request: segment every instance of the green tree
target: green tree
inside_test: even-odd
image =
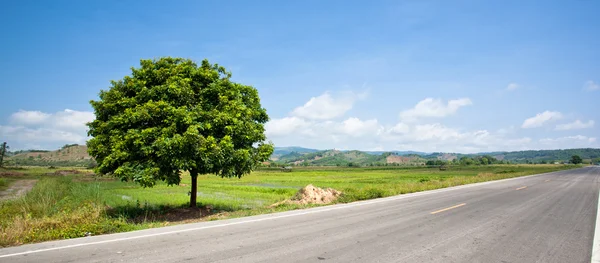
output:
[[[198,174],[215,174],[222,177],[240,177],[252,171],[260,162],[268,160],[273,151],[273,145],[265,142],[264,125],[269,119],[265,109],[261,107],[258,91],[252,87],[230,81],[231,74],[222,67],[204,60],[199,65],[188,59],[166,57],[155,60],[141,60],[139,68],[132,68],[131,76],[125,76],[122,80],[112,81],[109,89],[100,92],[98,101],[90,101],[97,118],[88,124],[90,139],[87,144],[89,153],[99,164],[94,170],[101,174],[111,174],[126,181],[132,180],[146,187],[152,187],[159,181],[166,181],[169,185],[180,184],[180,173],[187,170],[191,177],[190,207],[196,207]]]
[[[0,146],[0,167],[3,167],[4,165],[4,158],[9,147],[6,142],[3,142]]]
[[[472,165],[474,164],[474,160],[472,158],[466,157],[461,157],[460,160],[460,164],[463,165]]]
[[[577,155],[573,155],[571,158],[570,162],[574,164],[579,164],[583,162],[582,158],[581,157]]]
[[[489,162],[488,158],[484,157],[483,156],[480,160],[480,163],[484,165],[488,165],[489,163]]]

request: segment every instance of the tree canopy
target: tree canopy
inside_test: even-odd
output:
[[[132,180],[150,188],[159,181],[165,181],[170,185],[180,183],[181,171],[189,171],[192,178],[192,190],[190,196],[190,206],[196,206],[197,175],[210,173],[225,177],[240,177],[252,171],[259,163],[268,159],[273,150],[273,144],[265,142],[264,125],[269,119],[265,109],[261,107],[258,91],[252,87],[231,81],[231,74],[222,67],[205,60],[199,65],[188,59],[166,57],[155,60],[141,60],[139,68],[132,68],[131,75],[117,81],[112,81],[109,89],[100,92],[98,101],[90,101],[97,118],[88,124],[91,139],[87,142],[89,154],[96,159],[98,166],[94,169],[101,174],[112,174],[124,180]]]
[[[574,164],[581,164],[583,161],[581,157],[577,155],[573,155],[571,158],[570,162]]]

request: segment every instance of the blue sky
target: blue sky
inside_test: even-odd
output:
[[[256,87],[271,118],[266,126],[268,138],[278,146],[295,145],[321,149],[404,150],[461,152],[592,147],[599,148],[600,47],[600,1],[226,1],[98,1],[16,1],[5,3],[0,11],[1,53],[0,138],[16,149],[40,148],[53,149],[68,143],[85,143],[86,137],[85,122],[94,118],[88,100],[96,99],[99,90],[109,88],[109,80],[120,79],[130,73],[130,67],[139,65],[139,59],[166,56],[187,57],[198,61],[207,58],[230,69],[235,80]]]

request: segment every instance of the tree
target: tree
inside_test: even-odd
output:
[[[484,165],[488,165],[489,163],[489,162],[488,158],[484,157],[483,156],[480,160],[480,163]]]
[[[582,158],[581,157],[577,155],[573,155],[571,158],[570,162],[574,164],[579,164],[583,162]]]
[[[4,165],[4,158],[6,154],[6,151],[10,148],[8,147],[6,142],[3,142],[0,147],[0,167],[3,167]]]
[[[460,164],[463,165],[470,165],[474,164],[474,160],[472,158],[466,157],[461,157],[460,160]]]
[[[166,57],[155,60],[141,60],[139,68],[132,68],[131,76],[125,76],[122,80],[112,81],[109,89],[100,92],[98,101],[90,101],[96,116],[95,120],[87,124],[89,128],[88,152],[99,163],[95,170],[98,174],[111,174],[125,181],[133,180],[145,187],[152,187],[159,181],[165,181],[170,185],[180,184],[180,173],[187,170],[191,177],[190,207],[196,207],[198,174],[215,174],[222,177],[240,177],[250,172],[261,162],[267,160],[273,151],[273,145],[265,142],[264,125],[269,119],[265,109],[261,107],[258,91],[252,87],[230,81],[231,74],[222,67],[204,60],[199,65],[188,59]]]

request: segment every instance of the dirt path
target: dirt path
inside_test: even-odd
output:
[[[6,190],[2,191],[0,191],[0,201],[19,197],[23,195],[33,188],[33,187],[37,181],[38,180],[18,180],[10,185]]]

